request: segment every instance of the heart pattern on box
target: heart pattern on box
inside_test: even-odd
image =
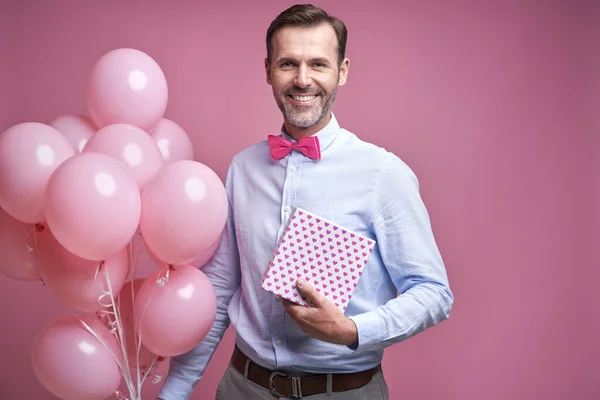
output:
[[[291,216],[264,275],[261,287],[266,290],[298,304],[308,306],[307,299],[301,295],[296,286],[297,279],[302,278],[311,284],[314,288],[344,312],[356,287],[375,245],[375,241],[317,216],[300,208],[296,208]]]

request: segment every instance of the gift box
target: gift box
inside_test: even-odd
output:
[[[302,278],[312,285],[315,289],[343,311],[345,311],[374,247],[375,241],[300,208],[295,208],[273,253],[262,280],[261,287],[274,294],[298,304],[306,306],[310,305],[296,287],[297,279]]]

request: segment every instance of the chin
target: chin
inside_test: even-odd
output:
[[[293,118],[287,118],[288,121],[294,126],[305,129],[305,128],[309,128],[313,126],[322,120],[322,117],[318,118],[313,117],[311,118],[305,118],[301,119]]]
[[[325,114],[321,112],[321,109],[311,109],[304,112],[292,112],[296,110],[293,108],[287,111],[293,111],[287,113],[286,117],[291,123],[294,122],[292,125],[300,127],[308,127],[312,126],[316,124],[322,120]]]

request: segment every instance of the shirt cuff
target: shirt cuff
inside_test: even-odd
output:
[[[194,388],[182,379],[172,376],[167,376],[163,385],[157,397],[166,400],[175,400],[188,399],[191,395]]]
[[[376,349],[380,348],[383,341],[385,329],[384,323],[381,318],[380,318],[372,312],[367,312],[359,315],[348,317],[356,324],[358,335],[358,343],[353,346],[348,346],[349,349],[357,352],[368,350]]]

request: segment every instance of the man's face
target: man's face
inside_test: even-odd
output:
[[[340,67],[338,61],[336,33],[328,23],[315,27],[285,27],[275,33],[272,39],[272,49],[271,60],[265,60],[267,83],[271,85],[275,99],[287,122],[298,128],[308,128],[320,122],[328,116],[336,95],[338,86],[344,85],[347,77],[349,65],[348,59],[343,60]]]

